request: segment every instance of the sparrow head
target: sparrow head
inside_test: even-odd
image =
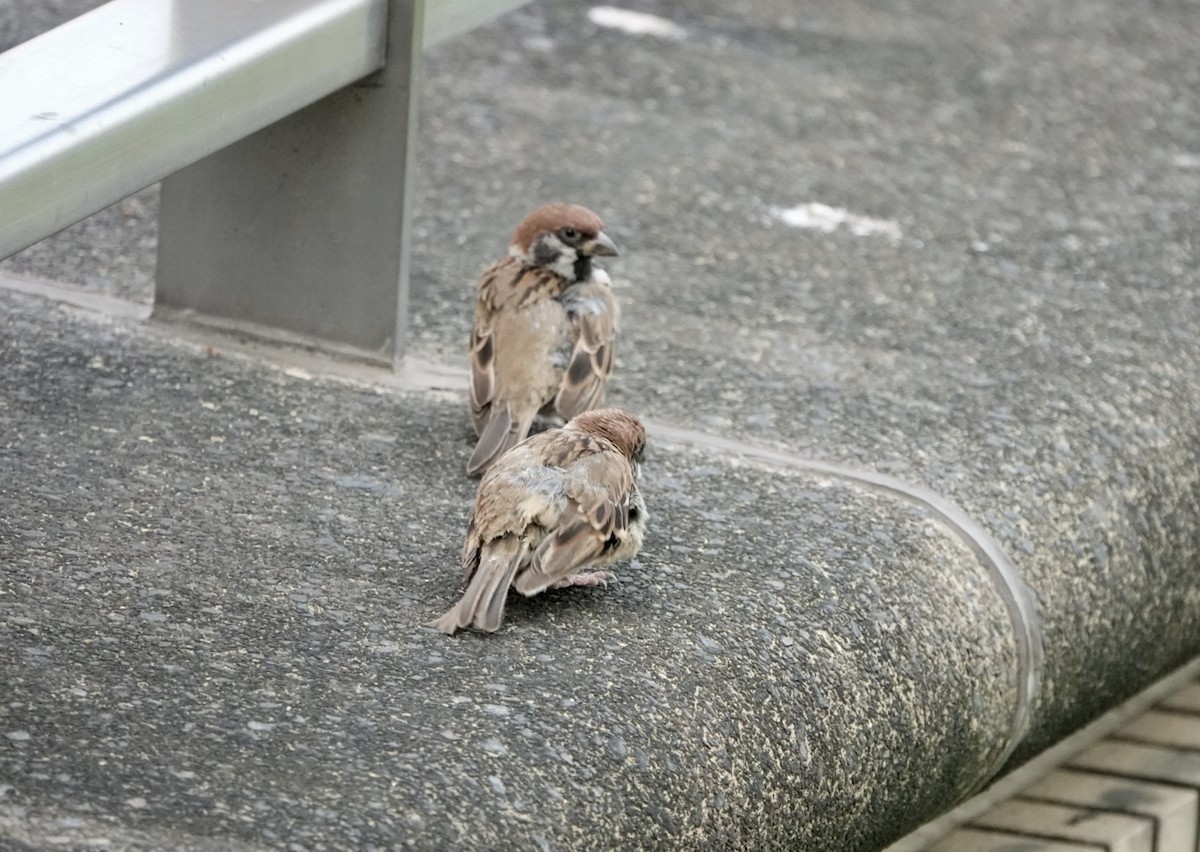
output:
[[[618,252],[614,243],[602,230],[603,224],[599,217],[590,210],[579,205],[556,203],[542,206],[526,217],[515,230],[509,252],[528,264],[548,268],[570,282],[584,280],[590,276],[592,259],[597,256],[617,256]]]
[[[605,408],[587,411],[575,416],[568,425],[595,436],[604,438],[612,442],[626,457],[635,466],[640,463],[646,446],[647,436],[645,428],[638,418],[620,409],[614,408]]]

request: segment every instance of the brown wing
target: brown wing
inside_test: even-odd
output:
[[[613,368],[617,308],[606,273],[598,269],[590,280],[568,287],[559,299],[565,309],[574,344],[555,399],[555,410],[567,421],[578,413],[603,406],[607,382]]]
[[[470,369],[469,397],[473,425],[479,440],[468,463],[468,474],[478,475],[526,436],[537,411],[555,396],[559,383],[555,354],[562,347],[566,334],[564,309],[554,299],[562,282],[549,272],[527,267],[515,258],[507,258],[491,266],[481,278],[469,351]]]
[[[551,430],[528,438],[510,451],[502,461],[487,470],[478,488],[462,553],[464,580],[469,580],[478,567],[480,555],[487,543],[505,536],[514,535],[539,543],[546,530],[557,526],[568,501],[564,471],[556,459],[568,454],[577,455],[578,447],[566,430]]]
[[[484,319],[481,321],[480,313],[477,309],[475,326],[472,331],[469,348],[469,401],[475,433],[479,437],[490,416],[495,391],[494,342],[491,324]]]
[[[518,574],[513,584],[523,595],[535,594],[593,564],[607,564],[623,542],[630,523],[628,498],[635,488],[632,469],[623,455],[604,439],[588,438],[592,445],[599,445],[599,451],[590,453],[572,462],[566,471],[565,490],[566,504],[561,513],[559,524],[536,547],[528,568]]]
[[[507,404],[493,405],[466,466],[466,471],[469,476],[477,476],[482,474],[525,436],[532,424],[532,416],[516,420],[511,406]]]
[[[474,321],[468,352],[470,374],[469,389],[469,401],[476,435],[481,434],[490,414],[496,391],[496,372],[494,323],[498,313],[511,298],[510,293],[520,275],[521,265],[515,258],[505,258],[486,269],[479,282]]]

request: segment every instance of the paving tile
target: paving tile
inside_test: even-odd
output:
[[[1114,734],[1114,738],[1131,740],[1180,749],[1200,752],[1200,716],[1168,711],[1154,710],[1144,714]]]
[[[1021,798],[1147,816],[1156,820],[1156,852],[1196,852],[1198,805],[1200,801],[1196,791],[1181,787],[1083,771],[1058,770],[1021,791]]]
[[[1106,848],[1099,844],[1046,840],[1005,832],[987,831],[976,829],[965,828],[954,831],[929,849],[929,852],[1100,852]]]
[[[1200,683],[1193,683],[1161,702],[1162,707],[1181,712],[1200,713]]]
[[[1070,760],[1067,766],[1110,772],[1136,778],[1185,785],[1200,788],[1200,754],[1182,752],[1159,746],[1110,740],[1099,743]]]
[[[1052,840],[1073,841],[1106,845],[1110,852],[1154,852],[1154,822],[1150,818],[1016,799],[1004,802],[974,821],[976,827],[1006,830]]]

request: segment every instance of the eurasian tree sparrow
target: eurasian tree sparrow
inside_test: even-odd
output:
[[[527,435],[537,413],[557,414],[565,420],[604,404],[606,386],[613,364],[617,310],[608,273],[592,264],[595,257],[619,254],[595,213],[582,206],[556,203],[536,209],[517,226],[506,257],[487,268],[480,279],[470,346],[470,408],[478,441],[467,465],[468,475],[478,475]]]
[[[579,413],[564,426],[531,436],[508,452],[486,471],[479,485],[461,558],[467,588],[459,601],[431,625],[448,634],[467,627],[490,632],[499,629],[510,585],[527,597],[551,588],[605,584],[613,576],[599,568],[635,556],[642,544],[648,518],[636,481],[647,437],[639,419],[619,409],[608,408]]]

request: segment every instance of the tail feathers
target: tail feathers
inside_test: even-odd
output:
[[[459,629],[469,627],[488,632],[494,632],[500,627],[507,595],[512,580],[527,554],[527,548],[516,536],[508,536],[487,545],[479,566],[462,597],[452,608],[430,625],[443,632],[451,635]]]
[[[467,472],[469,476],[479,476],[506,452],[526,436],[532,422],[532,417],[514,420],[511,408],[507,405],[495,410],[480,434],[479,439],[467,464]]]

